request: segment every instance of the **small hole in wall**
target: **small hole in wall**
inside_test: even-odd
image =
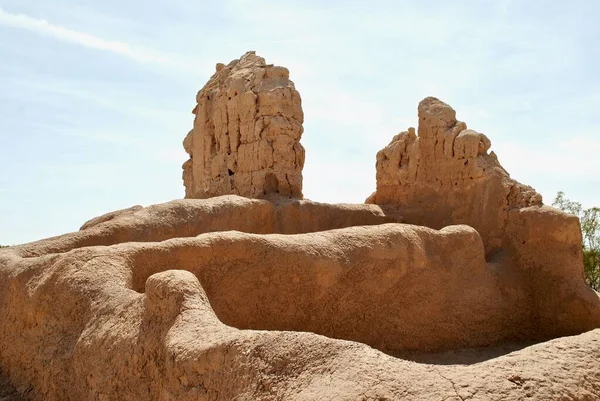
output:
[[[272,173],[267,173],[265,177],[265,191],[268,193],[279,193],[279,183],[277,177]]]
[[[524,245],[526,242],[527,241],[523,241],[522,244]]]
[[[468,165],[468,161],[467,159],[464,163],[464,166],[467,166]]]
[[[230,169],[228,169],[228,174],[229,176],[233,176],[234,174],[234,172]]]

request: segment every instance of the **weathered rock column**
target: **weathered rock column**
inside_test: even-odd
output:
[[[300,96],[289,77],[289,72],[286,68],[266,64],[264,59],[249,51],[239,59],[231,62],[227,65],[217,64],[216,72],[197,95],[197,104],[193,111],[195,115],[194,127],[185,138],[183,145],[190,158],[183,166],[183,179],[187,198],[206,198],[228,194],[234,194],[254,198],[261,198],[271,195],[302,198],[302,170],[306,153],[299,141],[303,132],[303,115]]]
[[[417,133],[413,127],[395,136],[390,143],[377,154],[377,190],[367,199],[367,203],[398,205],[405,222],[439,229],[451,224],[467,224],[475,228],[480,234],[488,251],[501,248],[510,209],[541,205],[542,197],[532,188],[513,180],[499,162],[494,152],[488,152],[492,143],[485,135],[469,129],[464,122],[457,121],[454,109],[436,98],[428,97],[420,102],[418,108],[419,125]]]

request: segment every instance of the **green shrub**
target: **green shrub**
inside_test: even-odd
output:
[[[590,287],[597,291],[600,291],[600,207],[592,207],[588,209],[583,209],[581,203],[572,201],[566,198],[564,192],[560,191],[557,195],[552,205],[568,213],[575,215],[579,217],[582,234],[582,243],[585,275],[586,281]]]

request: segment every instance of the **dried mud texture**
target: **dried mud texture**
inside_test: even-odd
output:
[[[17,391],[10,383],[7,377],[6,378],[0,369],[0,401],[22,401],[22,399],[19,395]]]
[[[227,65],[218,64],[216,72],[197,96],[197,104],[193,111],[195,115],[194,126],[185,139],[183,145],[190,158],[183,166],[183,177],[187,198],[206,198],[228,194],[235,194],[252,198],[263,198],[273,194],[286,197],[302,198],[302,172],[305,156],[304,149],[299,141],[303,132],[303,114],[300,96],[289,77],[289,71],[284,67],[267,65],[264,59],[249,51],[238,60],[233,61]]]
[[[506,245],[503,241],[509,210],[542,205],[542,197],[532,188],[514,181],[500,164],[494,152],[488,152],[492,143],[485,135],[467,128],[466,124],[457,120],[454,109],[436,98],[428,97],[420,102],[418,108],[418,134],[413,127],[395,136],[387,147],[378,152],[376,167],[377,191],[367,199],[367,203],[399,205],[407,222],[439,229],[452,224],[466,224],[475,228],[481,235],[488,251],[500,249]]]
[[[453,108],[432,97],[419,104],[419,137],[413,129],[398,135],[377,157],[377,191],[365,205],[332,205],[300,200],[304,151],[299,143],[303,120],[300,99],[284,68],[267,65],[251,51],[228,65],[218,64],[217,72],[198,94],[194,127],[183,143],[191,158],[183,165],[187,199],[146,207],[136,206],[92,218],[77,232],[0,250],[0,401],[20,397],[32,400],[293,400],[600,400],[600,296],[584,284],[580,230],[577,218],[541,204],[539,193],[511,179],[490,150],[490,140],[456,120]]]
[[[533,301],[530,320],[541,336],[549,338],[579,333],[597,326],[598,319],[597,300],[579,279],[577,285],[565,285],[566,281],[574,283],[573,278],[582,276],[581,233],[578,218],[543,205],[541,196],[532,188],[513,180],[499,162],[494,152],[489,152],[492,143],[485,135],[466,128],[466,124],[457,120],[455,111],[448,105],[432,96],[421,101],[418,107],[419,126],[418,133],[412,128],[395,136],[389,145],[377,153],[377,191],[367,199],[367,203],[378,204],[385,210],[392,208],[398,210],[404,222],[439,229],[448,225],[465,224],[476,229],[483,241],[487,260],[493,265],[498,261],[510,260],[517,280],[524,282]],[[512,288],[511,279],[502,284]]]
[[[122,213],[76,233],[0,250],[0,368],[15,388],[24,389],[29,400],[417,400],[428,399],[451,400],[590,400],[600,398],[600,329],[531,346],[502,355],[477,350],[476,364],[453,356],[462,354],[456,349],[489,346],[488,351],[502,349],[501,343],[529,342],[546,338],[545,328],[575,317],[555,313],[542,322],[537,319],[539,299],[510,257],[486,262],[483,240],[472,227],[457,225],[439,230],[397,223],[377,205],[324,205],[301,200],[276,204],[229,195],[206,200],[181,200]],[[579,271],[540,274],[540,287],[587,294],[588,321],[578,323],[589,328],[599,327],[598,294],[586,287]],[[544,208],[521,209],[523,225],[552,213]]]
[[[193,237],[203,233],[234,230],[243,232],[264,234],[271,233],[293,234],[322,231],[360,225],[371,225],[398,222],[398,217],[386,215],[378,205],[329,204],[300,200],[280,201],[276,203],[265,200],[251,199],[233,195],[228,195],[204,200],[184,199],[144,207],[138,206],[103,215],[84,224],[80,231],[23,245],[10,247],[12,252],[24,258],[54,253],[64,253],[76,248],[104,245],[104,246],[128,242],[158,242],[177,237]],[[104,220],[102,223],[93,223]]]

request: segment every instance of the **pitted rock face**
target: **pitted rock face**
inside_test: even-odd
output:
[[[541,205],[542,198],[535,190],[512,179],[500,164],[494,152],[488,152],[492,143],[485,135],[469,129],[464,122],[457,121],[455,111],[447,104],[433,97],[429,97],[421,101],[418,108],[419,125],[417,134],[414,128],[396,135],[390,144],[377,153],[377,191],[367,199],[367,203],[398,205],[406,222],[438,228],[453,224],[469,224],[480,232],[488,251],[501,248],[509,210],[532,206]]]
[[[253,198],[262,198],[271,195],[279,195],[296,198],[302,198],[302,170],[306,153],[299,141],[303,132],[303,115],[300,96],[289,77],[289,72],[286,68],[266,64],[263,58],[256,56],[254,52],[248,52],[238,60],[233,61],[227,65],[217,64],[216,72],[197,96],[197,105],[193,111],[195,115],[194,127],[185,138],[183,145],[190,158],[183,166],[183,177],[187,198],[206,198],[228,194],[235,194]]]

